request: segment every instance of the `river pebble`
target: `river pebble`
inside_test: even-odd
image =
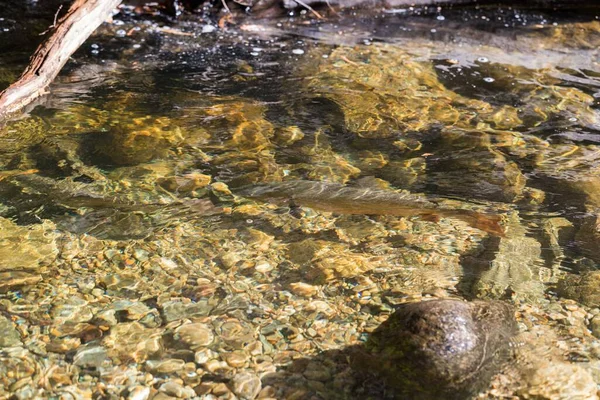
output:
[[[176,330],[175,338],[179,340],[193,350],[210,345],[214,339],[214,335],[211,329],[206,325],[199,323],[190,323],[182,326]]]
[[[234,376],[232,382],[231,387],[233,392],[242,399],[247,400],[251,400],[256,398],[260,392],[262,386],[261,381],[259,377],[253,374],[249,373],[239,373]]]
[[[196,394],[192,388],[186,387],[176,382],[172,381],[169,381],[164,383],[159,387],[159,391],[169,396],[186,399],[191,398],[196,396]]]
[[[526,381],[525,388],[521,390],[521,394],[524,398],[531,399],[556,400],[579,399],[598,399],[598,389],[596,384],[590,373],[582,367],[578,365],[559,362],[547,363],[537,367]]]

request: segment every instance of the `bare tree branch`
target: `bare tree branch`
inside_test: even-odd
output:
[[[31,59],[30,63],[18,80],[0,94],[0,119],[21,109],[46,92],[46,88],[54,79],[71,56],[94,31],[97,27],[111,15],[112,10],[120,4],[122,0],[75,0],[68,11],[52,29],[52,34],[36,50]]]

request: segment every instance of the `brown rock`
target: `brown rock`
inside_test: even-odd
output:
[[[384,377],[390,386],[398,390],[398,398],[431,399],[462,399],[486,387],[491,377],[509,357],[509,339],[517,333],[513,309],[505,303],[497,301],[481,301],[467,302],[449,299],[427,301],[402,305],[391,317],[374,332],[367,343],[367,349],[371,354],[367,359],[357,358],[357,367],[374,371]]]

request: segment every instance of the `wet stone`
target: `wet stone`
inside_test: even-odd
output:
[[[598,251],[598,247],[600,243],[600,215],[597,214],[598,210],[594,210],[594,214],[586,216],[583,220],[583,222],[579,228],[575,238],[580,250],[585,255],[596,262],[600,262],[600,254]]]
[[[21,345],[21,338],[19,334],[16,330],[13,324],[4,316],[0,316],[0,347],[9,347]]]
[[[15,288],[26,286],[33,285],[39,282],[42,278],[39,274],[22,271],[5,271],[0,273],[0,293],[4,293]]]
[[[110,335],[104,338],[102,343],[108,348],[108,353],[110,357],[119,361],[124,362],[132,361],[139,362],[145,361],[149,356],[155,354],[160,350],[161,346],[159,331],[155,329],[146,328],[138,322],[133,322],[129,323],[123,323],[111,328]]]
[[[151,398],[154,400],[172,400],[177,398],[178,397],[172,396],[164,392],[159,392],[154,396]]]
[[[170,177],[162,178],[158,180],[158,184],[165,189],[173,193],[184,194],[188,194],[196,190],[201,189],[209,185],[211,181],[211,177],[210,176],[198,173],[192,173],[184,176]]]
[[[542,255],[546,262],[546,266],[551,269],[553,273],[558,271],[560,264],[566,257],[564,249],[574,239],[575,231],[573,224],[565,218],[561,217],[551,218],[543,221],[540,241],[542,245]]]
[[[168,381],[160,386],[159,391],[169,396],[180,398],[185,398],[183,399],[191,398],[197,396],[193,389],[189,388],[190,387],[185,387],[178,383],[173,381]]]
[[[92,391],[90,388],[80,387],[77,385],[71,385],[65,386],[60,388],[57,392],[59,398],[68,398],[76,400],[84,400],[92,398]]]
[[[276,130],[274,138],[275,143],[281,146],[287,146],[292,144],[304,138],[304,134],[301,129],[297,126],[287,126]]]
[[[10,220],[0,217],[0,261],[0,273],[9,270],[21,270],[36,269],[42,263],[51,261],[58,255],[58,250],[55,242],[56,238],[54,223],[46,222],[39,225],[25,226],[19,226]]]
[[[133,165],[146,162],[165,155],[169,147],[181,139],[178,127],[170,126],[166,118],[137,117],[131,113],[124,113],[118,116],[124,119],[120,121],[114,120],[110,130],[102,134],[91,135],[88,139],[90,147],[94,148],[95,152],[88,157],[92,163],[99,165]]]
[[[389,385],[398,390],[398,395],[404,398],[426,399],[449,398],[463,398],[488,386],[491,378],[509,358],[509,339],[518,332],[512,308],[503,302],[495,301],[475,301],[470,303],[458,300],[433,300],[402,305],[395,313],[372,334],[367,343],[368,356],[357,358],[357,368],[374,371],[385,379]]]
[[[446,159],[442,158],[434,167],[439,173],[430,172],[431,178],[431,183],[439,187],[442,192],[460,194],[464,196],[475,196],[492,200],[511,202],[521,197],[526,183],[526,179],[515,163],[507,160],[500,152],[488,147],[470,149],[463,151],[453,151]]]
[[[592,318],[590,322],[589,327],[592,333],[596,338],[600,338],[600,315],[597,315]]]
[[[55,338],[50,341],[46,346],[46,351],[50,352],[61,353],[67,353],[72,350],[77,349],[81,344],[81,339],[76,337],[75,338],[68,337],[64,338]]]
[[[243,351],[234,351],[234,352],[226,354],[223,357],[229,366],[233,368],[241,368],[245,366],[249,359],[249,357],[247,353]]]
[[[107,309],[115,313],[119,319],[126,320],[134,321],[139,320],[147,314],[151,309],[141,302],[137,302],[126,300],[122,300],[112,303]]]
[[[214,328],[218,336],[229,346],[235,350],[240,348],[253,341],[255,334],[254,329],[250,324],[234,319],[227,319],[229,320],[219,321]]]
[[[175,372],[182,370],[185,364],[185,361],[177,359],[166,359],[164,360],[150,360],[146,361],[145,365],[147,370],[153,373],[163,374],[167,374]]]
[[[232,393],[225,383],[217,383],[212,389],[212,394],[219,397],[224,396],[225,396]]]
[[[212,308],[205,299],[194,303],[185,303],[175,300],[168,301],[161,305],[161,310],[166,322],[170,322],[180,320],[186,318],[205,316],[209,315]]]
[[[259,377],[253,374],[249,373],[239,373],[234,376],[231,383],[231,390],[238,396],[242,399],[247,400],[251,400],[256,398],[261,390],[262,386],[261,381]]]
[[[299,296],[308,297],[314,296],[318,291],[318,287],[313,285],[308,284],[303,282],[296,282],[290,284],[290,290],[295,294]]]
[[[519,393],[524,399],[555,400],[582,399],[598,399],[597,392],[597,386],[591,374],[585,369],[579,365],[556,362],[552,363],[548,362],[537,367],[526,379],[525,386]]]
[[[289,256],[290,260],[303,268],[306,272],[306,278],[313,283],[322,283],[340,277],[347,278],[363,274],[377,267],[378,263],[376,259],[367,256],[363,253],[356,253],[350,250],[349,246],[329,241],[307,239],[299,242],[292,243],[288,246]],[[299,292],[311,285],[306,286],[293,284]]]
[[[571,299],[576,300],[589,307],[600,307],[600,271],[589,271],[583,273],[580,275],[574,275],[570,274],[566,276],[558,283],[557,292],[562,296]]]
[[[147,261],[149,257],[149,252],[143,249],[135,249],[133,254],[136,260],[143,262]]]
[[[101,366],[106,361],[108,356],[106,348],[99,346],[87,346],[85,347],[79,348],[73,359],[74,364],[86,368],[96,368]]]
[[[204,369],[210,373],[225,376],[231,375],[232,370],[225,361],[219,361],[213,358],[204,364]]]
[[[205,349],[207,350],[202,350],[195,353],[194,358],[195,362],[200,365],[204,365],[205,364],[211,360],[216,358],[218,356],[216,353],[211,350]]]
[[[94,315],[92,309],[88,306],[87,302],[77,297],[68,298],[63,304],[57,304],[52,308],[51,315],[54,319],[64,322],[75,323],[81,323],[90,321]]]
[[[312,380],[318,381],[325,382],[331,379],[331,373],[327,367],[319,363],[312,362],[307,365],[306,369],[303,374],[307,379]]]
[[[149,398],[150,394],[150,388],[148,387],[140,386],[136,386],[130,389],[129,388],[129,393],[127,397],[128,400],[145,400]]]
[[[193,323],[184,325],[177,329],[175,336],[175,339],[180,341],[189,347],[190,349],[195,350],[210,345],[214,339],[214,335],[211,329],[207,325],[199,323]]]

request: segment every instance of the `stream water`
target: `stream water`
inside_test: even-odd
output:
[[[360,347],[399,304],[433,298],[503,300],[515,306],[519,331],[515,362],[493,378],[492,386],[480,398],[595,398],[600,375],[600,122],[599,10],[554,13],[493,7],[427,10],[398,10],[372,15],[347,14],[320,21],[300,11],[279,20],[247,20],[221,29],[209,17],[187,16],[174,23],[125,8],[83,45],[44,97],[23,117],[0,126],[0,398],[236,398],[398,398],[393,389],[349,364],[348,349]],[[27,42],[16,21],[0,13],[0,84],[7,87],[27,62]],[[31,26],[44,26],[32,16]]]

